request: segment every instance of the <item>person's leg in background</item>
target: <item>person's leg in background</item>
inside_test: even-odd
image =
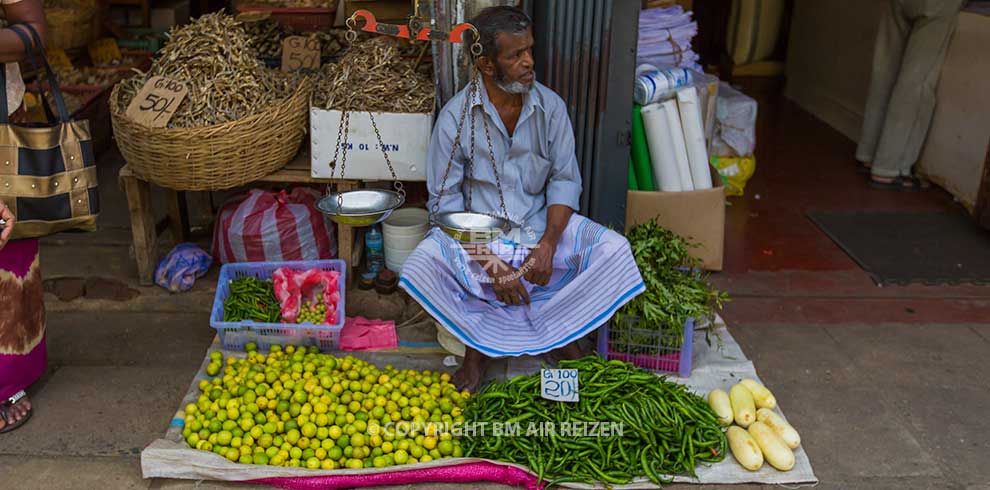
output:
[[[45,373],[47,354],[45,340],[45,319],[42,282],[40,268],[38,239],[23,239],[9,242],[0,249],[0,344],[0,441],[5,433],[15,429],[27,421],[34,407],[24,391]]]
[[[912,176],[912,167],[916,163],[928,132],[934,111],[937,85],[942,65],[958,21],[958,13],[964,3],[964,0],[906,0],[904,4],[905,10],[912,19],[912,26],[904,51],[900,69],[890,98],[873,161],[872,172],[872,181],[875,186],[888,188],[891,184],[912,189],[920,184]]]
[[[863,126],[856,153],[856,159],[867,167],[872,164],[885,120],[890,99],[896,83],[911,26],[903,7],[902,0],[888,0],[880,24],[874,50],[871,80],[863,120]]]

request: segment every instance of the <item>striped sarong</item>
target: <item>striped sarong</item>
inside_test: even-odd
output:
[[[554,270],[548,286],[537,286],[522,280],[532,300],[529,305],[510,306],[498,301],[492,290],[488,274],[454,240],[437,228],[433,229],[403,264],[400,285],[441,324],[463,343],[490,357],[537,355],[566,345],[588,334],[610,319],[617,309],[643,291],[645,287],[625,237],[575,213],[571,218],[558,244],[553,261]],[[491,250],[512,267],[519,268],[531,249],[503,238],[488,245]]]

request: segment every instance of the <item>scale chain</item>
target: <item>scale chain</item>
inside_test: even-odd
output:
[[[340,179],[344,179],[348,147],[347,149],[347,138],[349,131],[349,119],[350,113],[345,105],[341,110],[341,118],[339,122],[338,130],[337,145],[335,149],[333,164],[330,177],[332,183],[338,162],[340,163]],[[354,20],[349,18],[346,22],[348,30],[345,36],[350,45],[356,40],[357,34],[354,30]],[[337,188],[337,214],[343,213],[343,196],[338,183]],[[338,153],[343,149],[340,160],[338,161]],[[345,71],[345,81],[349,72]],[[330,184],[328,184],[327,188],[329,193]]]
[[[453,160],[457,150],[460,146],[460,138],[468,112],[471,112],[471,128],[469,157],[462,181],[469,178],[466,195],[466,211],[471,213],[471,199],[473,184],[473,170],[475,139],[475,116],[470,104],[479,93],[479,81],[480,75],[476,75],[470,83],[469,91],[462,110],[447,166],[443,175],[439,197],[432,207],[431,214],[435,216],[439,211],[439,199],[445,194],[448,176],[453,164]],[[500,210],[504,218],[509,219],[496,161],[487,118],[482,115],[482,120],[485,133],[489,156],[496,182],[496,186],[499,197]]]
[[[462,185],[466,182],[465,211],[472,212],[472,192],[474,180],[475,130],[475,115],[472,105],[475,98],[480,96],[480,83],[481,75],[475,69],[475,75],[469,83],[468,93],[463,105],[447,164],[442,177],[439,195],[431,208],[431,220],[435,220],[436,216],[439,212],[439,202],[445,194],[447,189],[447,183],[457,150],[462,146],[460,140],[468,113],[471,112],[470,129],[470,147],[468,153],[468,158],[462,176]],[[482,120],[485,133],[489,156],[496,182],[496,187],[498,191],[500,208],[503,218],[509,219],[496,161],[488,122],[483,111]],[[481,55],[483,51],[477,31],[472,26],[472,30],[475,35],[475,40],[470,49],[475,60]]]
[[[471,88],[469,92],[469,98],[471,101],[471,106],[469,107],[470,115],[470,150],[468,163],[464,178],[468,180],[465,211],[472,212],[472,194],[474,179],[474,163],[475,141],[475,122],[476,116],[473,107],[473,103],[478,93],[477,79],[473,78],[471,84]]]
[[[341,109],[341,117],[338,128],[337,144],[334,154],[334,159],[330,177],[333,182],[339,153],[340,157],[340,179],[344,179],[348,146],[350,110],[346,106]],[[393,180],[393,187],[403,200],[406,195],[403,184],[398,179],[376,123],[373,113],[369,111],[368,114],[388,169]],[[353,17],[346,21],[348,30],[345,36],[348,42],[352,44],[357,40],[357,34],[354,30],[355,22]],[[338,207],[336,212],[343,213],[343,194],[339,189],[338,184],[337,201]],[[345,72],[345,79],[349,72]]]
[[[369,111],[370,120],[377,138],[378,144],[381,149],[388,169],[393,180],[393,186],[403,199],[404,200],[406,194],[402,183],[398,179],[385,147],[379,130],[376,123],[373,113]]]
[[[499,197],[501,211],[504,218],[510,221],[504,201],[504,197],[497,165],[494,154],[487,118],[482,117],[482,120],[488,147],[492,169],[495,176],[496,183],[496,187]]]
[[[341,117],[339,121],[338,129],[337,144],[335,148],[333,160],[331,166],[330,181],[327,185],[327,192],[330,193],[331,187],[336,169],[339,162],[341,169],[341,178],[343,175],[343,161],[339,157],[340,151],[342,146],[345,146],[343,151],[344,155],[343,160],[346,160],[346,154],[347,150],[344,142],[347,129],[348,113],[345,111],[341,113]],[[338,193],[338,207],[337,211],[340,212],[342,208],[342,200]]]
[[[346,165],[346,161],[348,149],[346,140],[349,129],[349,124],[350,112],[342,112],[344,141],[340,144],[343,146],[340,169],[341,170],[340,179],[343,179]],[[343,194],[340,190],[338,185],[337,199],[338,205],[337,212],[342,213],[343,211]]]
[[[435,220],[437,214],[439,214],[439,202],[445,194],[446,190],[446,185],[456,152],[460,145],[460,138],[468,110],[470,99],[468,98],[464,102],[457,129],[453,142],[447,166],[442,177],[440,191],[436,200],[431,208],[431,219]]]

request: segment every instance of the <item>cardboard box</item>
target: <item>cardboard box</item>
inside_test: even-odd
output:
[[[722,271],[723,261],[725,218],[725,191],[720,178],[717,174],[713,176],[713,183],[717,186],[712,189],[678,192],[627,191],[626,218],[626,231],[638,224],[657,218],[658,224],[701,245],[691,251],[691,255],[701,260],[703,269],[714,271]]]
[[[398,179],[404,181],[426,181],[426,151],[430,140],[434,113],[375,113],[375,121]],[[368,113],[355,111],[350,113],[347,139],[348,149],[343,178],[365,180],[392,180]],[[341,112],[313,107],[310,114],[311,133],[311,173],[314,178],[329,178],[331,174],[330,163],[334,159]],[[334,177],[340,178],[340,172],[338,168]]]

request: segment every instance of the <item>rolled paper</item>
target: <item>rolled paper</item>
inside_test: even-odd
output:
[[[664,106],[660,104],[652,104],[642,108],[642,114],[652,165],[654,182],[658,190],[666,192],[679,192],[685,189],[682,186],[668,120]]]
[[[687,150],[685,145],[684,134],[681,125],[680,115],[677,109],[677,103],[675,99],[669,99],[662,104],[668,123],[672,143],[682,190],[689,191],[694,189],[689,166]]]
[[[652,174],[653,170],[642,116],[641,114],[642,106],[634,103],[632,118],[632,135],[631,152],[633,160],[633,165],[639,190],[648,191],[654,191],[656,188]]]
[[[710,168],[701,116],[699,100],[696,89],[692,86],[677,91],[677,103],[687,152],[689,167],[693,188],[697,190],[711,188],[712,184]]]

